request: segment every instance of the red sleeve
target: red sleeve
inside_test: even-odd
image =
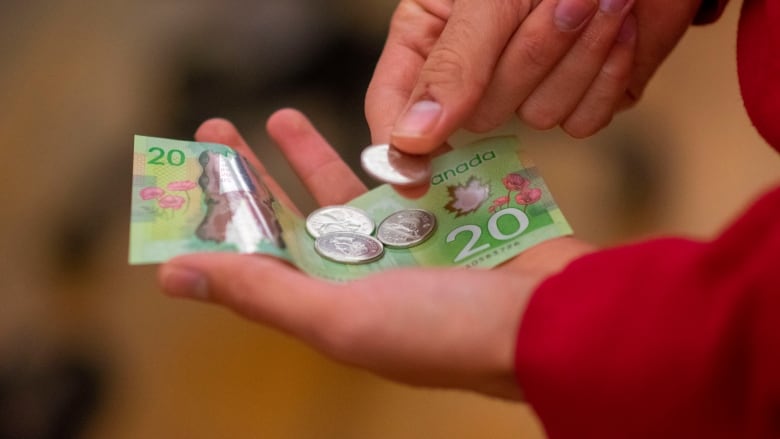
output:
[[[750,210],[715,241],[706,243],[677,239],[662,239],[599,252],[574,261],[566,270],[542,284],[532,298],[519,330],[516,355],[516,374],[530,404],[535,408],[551,439],[564,438],[780,438],[780,186],[752,206]]]

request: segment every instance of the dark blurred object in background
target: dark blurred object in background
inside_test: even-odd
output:
[[[34,358],[30,355],[18,354],[5,356],[6,361],[0,362],[0,439],[65,439],[82,437],[88,422],[93,419],[97,411],[103,395],[103,372],[99,364],[88,356],[74,351],[63,350]]]

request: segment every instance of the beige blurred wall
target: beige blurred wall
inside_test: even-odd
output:
[[[185,39],[225,4],[214,1],[152,3],[84,0],[6,6],[0,42],[4,55],[0,76],[0,150],[6,155],[0,163],[2,215],[0,222],[0,363],[12,361],[9,352],[45,352],[70,343],[88,350],[105,365],[108,377],[105,404],[90,427],[88,437],[103,438],[171,437],[378,438],[437,437],[543,437],[538,424],[528,408],[463,393],[407,388],[330,362],[295,341],[216,308],[165,299],[156,288],[154,267],[129,267],[126,263],[128,218],[108,215],[94,228],[99,235],[88,266],[73,273],[63,268],[56,234],[70,213],[100,212],[100,204],[128,194],[110,192],[85,204],[90,192],[106,186],[129,189],[129,161],[124,169],[118,159],[130,149],[132,133],[162,134],[175,111],[170,92],[178,80],[166,62],[171,41]],[[719,25],[692,30],[652,83],[639,107],[619,116],[607,131],[587,141],[572,141],[559,132],[527,133],[525,142],[533,151],[560,205],[579,235],[605,246],[669,232],[707,238],[721,228],[758,194],[780,180],[780,160],[754,132],[742,108],[737,85],[734,56],[737,9],[733,4]],[[331,1],[341,20],[363,36],[384,28],[392,9],[392,2]],[[262,113],[255,124],[240,126],[286,185],[300,189],[271,150],[262,129]],[[331,125],[331,102],[315,102],[312,120],[325,126]],[[647,181],[625,173],[624,165],[638,160],[637,169],[648,174]],[[3,349],[17,344],[24,339],[24,348]]]

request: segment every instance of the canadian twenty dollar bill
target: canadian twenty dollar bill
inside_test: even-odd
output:
[[[400,209],[419,208],[435,214],[437,227],[432,236],[421,244],[410,248],[386,248],[382,259],[363,265],[347,265],[324,259],[314,249],[314,239],[306,232],[305,219],[283,204],[270,192],[248,162],[229,147],[217,144],[136,136],[134,146],[131,223],[129,260],[131,264],[160,263],[178,255],[206,251],[220,251],[269,254],[289,261],[311,275],[336,280],[347,280],[396,267],[429,266],[494,267],[536,244],[551,238],[571,234],[571,230],[530,158],[525,155],[515,135],[482,139],[433,159],[430,191],[422,198],[414,200],[401,197],[389,185],[378,186],[346,204],[363,209],[377,223]]]

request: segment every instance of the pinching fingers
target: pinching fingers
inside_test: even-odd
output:
[[[601,0],[600,8],[575,43],[558,64],[544,79],[518,109],[518,116],[536,129],[548,129],[561,124],[572,111],[576,108],[603,70],[603,66],[615,45],[622,26],[633,5],[633,0]],[[633,52],[633,45],[622,44],[620,48]],[[615,112],[614,104],[604,111]]]
[[[454,3],[452,12],[441,34],[422,65],[414,89],[403,113],[397,120],[391,134],[391,143],[404,152],[414,154],[428,154],[446,141],[448,137],[468,119],[490,83],[496,63],[508,41],[530,10],[532,0],[511,0],[486,2],[482,0],[463,0]]]
[[[586,94],[578,104],[576,108],[567,118],[561,126],[571,136],[578,138],[583,138],[594,134],[610,122],[616,110],[620,108],[630,82],[635,51],[636,39],[636,19],[631,15],[626,18],[617,40],[601,70]]]
[[[493,77],[475,111],[468,122],[467,127],[473,131],[482,132],[498,127],[511,117],[519,107],[545,79],[576,42],[585,26],[598,10],[597,0],[561,0],[559,1],[542,1],[528,16],[514,33],[504,49],[497,63]]]

